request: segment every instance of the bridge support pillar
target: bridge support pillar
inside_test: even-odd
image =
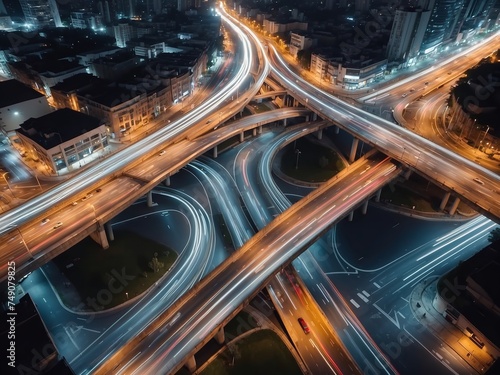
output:
[[[349,215],[348,216],[348,220],[349,222],[353,220],[354,211],[350,211]]]
[[[224,343],[225,339],[224,329],[222,326],[218,331],[215,336],[216,342],[220,345],[222,345]]]
[[[369,200],[367,200],[363,203],[361,211],[364,216],[367,212]]]
[[[356,154],[357,148],[359,141],[359,139],[358,138],[354,138],[352,144],[349,158],[349,162],[352,163],[355,161]]]
[[[319,129],[317,132],[317,136],[318,140],[321,140],[322,138],[323,129]]]
[[[106,232],[109,239],[109,241],[114,241],[114,234],[112,226],[110,222],[107,222],[105,225]]]
[[[444,195],[440,205],[439,208],[440,211],[443,211],[446,206],[451,195],[451,193],[450,192],[446,192],[445,195]]]
[[[240,143],[244,142],[244,132],[243,130],[240,134]]]
[[[283,124],[286,128],[287,124],[287,119],[286,117],[283,121]]]
[[[196,370],[196,361],[194,356],[192,356],[188,358],[185,364],[186,366],[186,367],[190,373],[194,373]]]
[[[380,202],[381,195],[382,191],[382,189],[379,189],[376,193],[375,198],[375,202]]]
[[[98,221],[97,224],[97,229],[96,231],[91,233],[90,236],[93,240],[99,244],[104,249],[110,248],[109,247],[109,245],[104,228]]]
[[[216,145],[213,149],[213,158],[217,158],[218,154],[218,146]]]
[[[312,114],[312,121],[316,121],[317,119],[317,115],[314,111]]]
[[[412,171],[413,170],[409,169],[405,172],[404,176],[405,180],[408,180],[412,173]]]
[[[339,134],[340,128],[338,126],[334,126],[334,134]]]
[[[456,197],[449,212],[450,215],[454,215],[455,214],[457,209],[460,202],[460,198],[458,197]]]
[[[252,135],[255,137],[257,134],[257,128],[253,128],[252,131]]]
[[[262,134],[262,129],[263,131],[262,125],[258,127],[258,134]]]
[[[170,176],[167,176],[164,181],[164,185],[168,187],[168,185],[169,187],[171,182],[170,180]]]
[[[157,206],[157,203],[153,202],[152,193],[152,191],[149,191],[147,195],[147,205],[148,207],[152,207]]]

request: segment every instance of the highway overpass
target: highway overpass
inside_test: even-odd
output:
[[[271,77],[282,85],[297,102],[315,112],[317,116],[331,121],[355,137],[352,151],[355,151],[360,140],[376,148],[388,156],[405,164],[445,190],[465,201],[479,212],[495,221],[500,223],[500,176],[460,156],[401,127],[362,110],[316,88],[290,70],[287,64],[274,50],[270,48],[273,65]],[[497,42],[499,37],[495,36],[491,38],[491,43]],[[445,64],[439,68],[445,70]],[[444,200],[450,197],[446,194]],[[454,205],[459,204],[456,199]]]
[[[367,160],[361,160],[324,184],[280,215],[248,241],[242,247],[197,284],[190,293],[186,294],[147,328],[110,357],[102,366],[87,370],[96,374],[102,374],[126,372],[132,374],[175,373],[179,369],[211,338],[220,333],[221,327],[234,317],[271,278],[282,265],[287,264],[313,243],[332,226],[381,188],[399,175],[400,171],[389,159],[378,153]],[[157,343],[151,348],[153,342]]]

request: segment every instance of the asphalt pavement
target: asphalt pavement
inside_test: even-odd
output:
[[[439,279],[438,277],[433,277],[422,280],[411,292],[409,305],[413,314],[417,320],[446,345],[455,352],[476,371],[480,374],[484,374],[495,361],[486,352],[480,349],[458,328],[447,320],[434,308],[433,303],[437,291],[436,287]]]

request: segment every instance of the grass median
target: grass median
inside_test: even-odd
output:
[[[286,346],[276,334],[270,330],[259,330],[233,343],[228,344],[228,349],[225,350],[202,371],[200,375],[252,375],[256,374],[263,375],[301,375],[302,373],[293,356]]]
[[[67,285],[55,285],[61,299],[68,307],[80,310],[105,310],[125,302],[141,294],[162,277],[170,268],[177,258],[177,254],[171,249],[134,233],[123,231],[115,231],[115,241],[109,241],[109,249],[104,249],[88,237],[57,257],[53,261],[71,284],[71,288]]]
[[[306,182],[322,182],[326,181],[334,176],[344,168],[343,162],[334,150],[320,145],[315,142],[311,142],[307,137],[303,137],[288,145],[283,154],[281,161],[281,166],[282,172],[292,178]]]

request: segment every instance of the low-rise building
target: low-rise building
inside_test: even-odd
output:
[[[0,127],[3,132],[8,135],[13,133],[23,122],[32,117],[39,117],[52,112],[52,108],[48,104],[46,97],[37,91],[16,80],[0,81],[0,91],[3,95],[0,95]]]
[[[102,16],[94,13],[83,11],[75,11],[70,13],[70,18],[71,24],[73,28],[98,30],[103,26],[103,21]]]
[[[20,61],[19,62],[9,63],[10,70],[14,78],[30,86],[49,97],[51,94],[50,87],[51,87],[67,78],[80,73],[85,73],[85,67],[81,65],[76,61],[68,60],[57,60],[53,61],[49,60],[40,60],[28,63]]]
[[[166,111],[170,106],[172,102],[170,87],[156,84],[140,83],[114,85],[110,87],[89,91],[78,95],[78,101],[82,111],[100,119],[105,123],[112,138],[120,138],[126,136],[131,132],[142,126],[146,125],[152,120]]]
[[[138,66],[140,62],[140,58],[131,51],[122,50],[112,54],[101,57],[94,60],[90,63],[89,72],[102,79],[117,80],[121,78]]]
[[[387,69],[387,59],[376,56],[371,57],[367,56],[356,56],[348,60],[343,56],[318,53],[311,53],[311,59],[310,70],[317,79],[326,83],[340,86],[347,89],[356,89],[361,88],[378,79],[383,77]]]
[[[462,263],[455,269],[440,279],[433,303],[434,307],[452,324],[461,330],[465,336],[462,344],[473,357],[487,358],[490,364],[500,357],[500,332],[497,328],[500,324],[500,295],[498,287],[498,277],[500,270],[500,244],[496,242]]]
[[[84,159],[96,152],[104,150],[108,145],[108,136],[104,123],[97,118],[67,108],[36,118],[31,118],[21,124],[20,128],[15,131],[28,156],[35,160],[41,160],[55,173],[60,173],[65,170],[80,166]]]
[[[290,34],[289,52],[293,57],[297,57],[298,52],[309,48],[315,45],[315,39],[309,36],[307,32],[301,31],[292,31]]]
[[[97,85],[104,85],[110,83],[90,74],[84,73],[80,73],[80,74],[70,77],[52,87],[51,86],[52,100],[52,104],[56,109],[69,108],[77,111],[81,111],[81,107],[79,103],[77,93],[87,90]]]
[[[301,30],[306,31],[308,27],[308,22],[302,22],[291,20],[282,21],[270,18],[263,20],[263,30],[271,34],[282,33],[288,32],[294,30]]]

